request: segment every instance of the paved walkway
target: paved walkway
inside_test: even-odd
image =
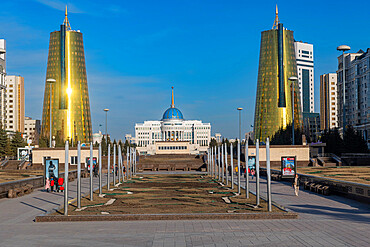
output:
[[[29,195],[15,199],[0,199],[0,246],[64,246],[68,245],[77,246],[214,246],[370,246],[369,238],[370,230],[370,206],[337,196],[324,196],[302,190],[299,197],[295,196],[290,184],[272,181],[273,200],[298,213],[301,217],[296,220],[242,220],[172,221],[158,221],[108,222],[36,223],[32,221],[35,216],[59,205],[63,200],[63,194],[51,194],[39,190]],[[265,194],[266,182],[261,178],[261,192]],[[88,179],[83,179],[83,189],[88,190]],[[251,185],[254,191],[254,181]],[[71,191],[75,188],[71,185]]]

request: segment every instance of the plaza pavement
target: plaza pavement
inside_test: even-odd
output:
[[[299,219],[293,220],[241,220],[149,221],[113,222],[81,222],[33,223],[34,217],[56,207],[63,202],[63,193],[47,193],[40,189],[31,194],[15,199],[0,199],[0,246],[370,246],[370,209],[369,205],[336,196],[324,196],[302,190],[298,197],[294,196],[294,192],[289,183],[274,181],[272,183],[273,200],[291,210],[299,213]],[[82,191],[88,191],[89,179],[83,179]],[[71,192],[71,198],[76,196],[75,180],[70,186]],[[261,194],[265,195],[266,187],[265,180],[261,178]],[[251,190],[255,189],[254,180],[251,184]],[[93,183],[97,184],[96,178]]]

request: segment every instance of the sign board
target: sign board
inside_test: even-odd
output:
[[[87,167],[89,171],[90,167],[89,169],[90,165],[90,157],[86,157],[85,169]],[[95,157],[93,157],[93,165],[94,167],[97,163],[97,158]]]
[[[45,159],[45,167],[44,174],[45,179],[50,178],[48,179],[54,178],[56,181],[59,177],[59,159],[55,159],[49,158],[50,159]]]
[[[248,156],[248,165],[249,169],[253,169],[251,168],[255,169],[256,165],[256,157],[254,156]]]
[[[282,178],[294,178],[294,177],[296,173],[296,156],[289,156],[284,157],[281,157],[281,170]]]
[[[30,161],[29,158],[30,152],[31,152],[29,148],[17,148],[17,159],[19,160],[23,160]]]

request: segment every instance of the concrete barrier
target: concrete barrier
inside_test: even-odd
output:
[[[39,188],[44,186],[44,176],[38,176],[36,177],[13,181],[2,183],[0,183],[0,198],[6,198],[10,189],[15,189],[27,186],[28,185],[32,185],[33,188]],[[69,172],[69,178],[73,179],[77,178],[77,170],[74,170]],[[60,177],[64,177],[64,173],[60,173]]]

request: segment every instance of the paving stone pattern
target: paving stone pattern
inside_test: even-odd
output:
[[[51,194],[38,190],[33,193],[20,198],[0,200],[0,246],[159,246],[370,246],[369,238],[370,232],[370,209],[369,205],[336,196],[324,196],[309,192],[301,191],[298,197],[294,196],[294,192],[289,183],[272,181],[273,200],[300,214],[300,218],[296,220],[245,220],[163,221],[103,222],[82,222],[34,223],[32,218],[63,203],[63,194]],[[265,180],[261,179],[261,191],[264,195],[266,186]],[[88,179],[83,179],[83,190],[88,190]],[[74,191],[75,182],[69,187]],[[250,185],[254,191],[254,182]],[[72,198],[76,192],[71,192]]]

